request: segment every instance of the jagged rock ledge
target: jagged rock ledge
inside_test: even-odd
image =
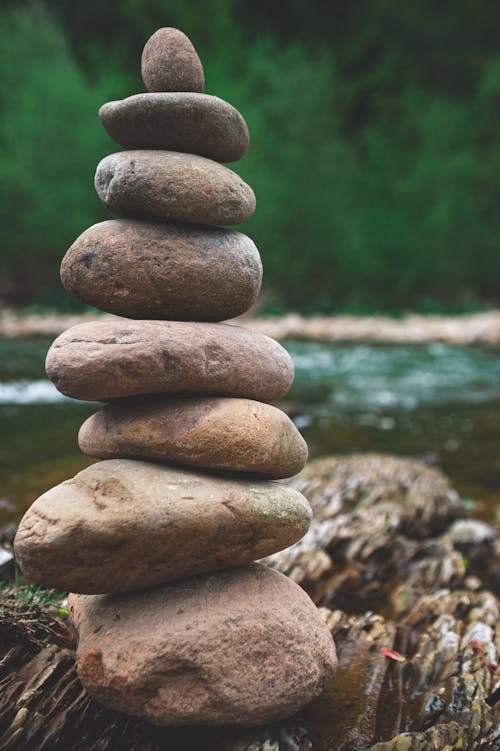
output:
[[[109,751],[159,751],[176,747],[210,751],[309,751],[313,749],[377,751],[496,751],[500,743],[500,600],[500,533],[483,522],[467,518],[457,495],[441,472],[414,461],[375,454],[314,460],[290,483],[308,496],[317,519],[304,540],[269,561],[307,589],[313,596],[337,645],[339,669],[335,679],[317,700],[287,721],[255,729],[158,728],[101,707],[84,692],[76,674],[74,658],[75,637],[63,622],[34,608],[21,608],[18,601],[5,596],[0,613],[0,747],[11,751],[105,749]]]

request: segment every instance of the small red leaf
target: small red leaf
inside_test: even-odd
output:
[[[405,662],[406,658],[401,654],[395,650],[383,647],[381,650],[384,655],[389,658],[398,662]]]

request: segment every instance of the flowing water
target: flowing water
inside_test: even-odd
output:
[[[468,504],[474,507],[474,515],[494,521],[500,498],[500,352],[435,344],[416,347],[397,345],[340,344],[332,345],[310,342],[284,342],[296,364],[296,382],[282,405],[290,413],[309,444],[311,457],[335,453],[382,452],[416,457],[443,468]],[[66,399],[45,378],[43,365],[50,338],[0,339],[0,525],[18,519],[26,507],[44,490],[70,477],[93,461],[79,452],[76,439],[79,426],[97,405]]]

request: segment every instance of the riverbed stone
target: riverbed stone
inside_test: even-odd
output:
[[[289,417],[279,409],[268,404],[246,399],[202,397],[198,398],[172,398],[160,396],[115,401],[87,419],[79,431],[79,447],[85,453],[101,459],[122,458],[140,458],[215,470],[245,473],[271,479],[290,477],[303,469],[307,459],[307,445]]]
[[[293,380],[294,369],[291,357],[279,343],[265,336],[231,324],[214,323],[157,321],[137,321],[118,319],[114,321],[96,321],[77,325],[67,330],[55,340],[47,355],[46,370],[49,377],[63,394],[78,399],[93,401],[108,401],[115,398],[156,393],[199,394],[244,397],[266,402],[278,399],[288,391]]]
[[[309,504],[301,494],[282,484],[269,481],[229,479],[140,461],[124,460],[109,460],[94,464],[43,494],[26,513],[18,529],[14,545],[16,558],[24,573],[36,582],[64,591],[91,593],[107,593],[154,586],[198,574],[253,561],[265,554],[278,551],[300,538],[307,530],[312,515]]]
[[[70,597],[71,618],[79,634],[78,671],[84,688],[104,705],[125,713],[141,717],[156,725],[258,725],[290,716],[317,695],[334,675],[337,663],[333,639],[320,614],[304,591],[281,574],[257,563],[203,576],[172,585],[128,595],[96,596],[74,595]]]
[[[109,211],[120,216],[140,218],[146,216],[153,216],[176,221],[206,224],[238,224],[250,218],[255,210],[255,196],[251,188],[234,172],[219,163],[201,156],[171,151],[147,150],[133,150],[115,153],[107,156],[98,165],[95,177],[95,185],[97,193]]]
[[[247,311],[254,303],[259,293],[262,276],[262,265],[258,251],[253,242],[243,233],[225,229],[163,222],[148,222],[132,220],[110,220],[94,225],[81,234],[66,253],[61,266],[61,278],[66,290],[81,300],[103,310],[130,318],[217,321],[235,317]]]
[[[155,31],[146,43],[142,52],[141,65],[142,78],[147,89],[151,92],[167,92],[171,91],[190,92],[202,92],[204,88],[204,74],[202,64],[192,43],[186,35],[177,28],[169,27],[164,27]]]
[[[99,117],[108,134],[121,146],[127,149],[159,149],[196,154],[221,162],[238,161],[246,152],[249,145],[249,134],[247,125],[241,114],[229,103],[215,96],[194,93],[177,92],[173,93],[146,93],[134,95],[124,99],[106,103],[99,109]]]
[[[381,454],[354,454],[350,456],[331,456],[313,460],[289,484],[308,498],[314,511],[313,521],[306,535],[291,547],[273,556],[267,561],[301,585],[324,605],[341,603],[351,610],[371,609],[376,604],[378,612],[387,608],[396,618],[412,610],[418,597],[430,589],[454,589],[464,585],[468,567],[490,585],[497,577],[500,546],[495,550],[495,538],[485,527],[472,543],[470,527],[460,524],[457,535],[453,524],[457,518],[464,515],[459,496],[441,470],[413,459]],[[462,545],[467,538],[471,544]],[[328,595],[324,592],[328,581]]]

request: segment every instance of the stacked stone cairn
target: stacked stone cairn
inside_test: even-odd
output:
[[[204,69],[189,39],[177,29],[161,28],[147,41],[142,58],[143,79],[149,92],[105,104],[98,113],[106,130],[125,150],[102,159],[96,171],[95,188],[106,207],[120,217],[92,226],[75,241],[62,262],[62,284],[81,300],[120,317],[73,326],[56,339],[47,356],[47,373],[63,395],[107,404],[82,425],[78,441],[83,452],[101,460],[39,497],[23,518],[15,542],[16,557],[23,572],[36,583],[70,592],[70,614],[79,636],[78,669],[83,686],[102,704],[159,725],[257,725],[290,716],[319,694],[336,670],[334,641],[315,606],[303,590],[280,573],[255,561],[293,544],[305,534],[311,519],[310,505],[298,492],[274,480],[295,475],[306,462],[307,446],[288,416],[268,403],[285,395],[293,380],[293,366],[288,354],[276,341],[222,321],[243,314],[256,301],[263,271],[258,251],[246,235],[216,226],[242,223],[254,213],[256,199],[250,187],[222,163],[241,159],[249,144],[248,127],[240,114],[226,101],[204,94]]]

